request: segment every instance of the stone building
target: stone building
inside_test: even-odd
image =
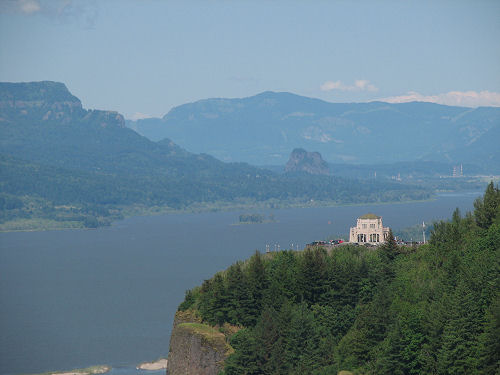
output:
[[[382,217],[370,213],[359,217],[357,220],[357,224],[356,227],[351,227],[350,232],[349,242],[354,243],[366,243],[375,245],[386,241],[389,231],[389,227],[383,227],[382,221]]]

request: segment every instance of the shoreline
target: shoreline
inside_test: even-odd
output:
[[[196,214],[216,212],[228,212],[242,210],[277,210],[286,209],[330,207],[348,207],[370,205],[391,205],[435,201],[440,194],[434,193],[431,197],[426,199],[380,202],[381,201],[356,203],[338,203],[334,201],[318,201],[294,203],[293,202],[280,204],[272,202],[234,204],[224,204],[204,207],[193,207],[184,209],[174,210],[170,208],[158,207],[158,209],[152,208],[127,207],[122,210],[123,217],[112,221],[110,226],[123,220],[134,217],[144,217],[175,214],[177,215],[188,214]],[[33,232],[57,231],[66,230],[95,230],[109,226],[101,226],[96,228],[76,227],[65,226],[63,225],[59,227],[41,228],[10,229],[4,230],[0,229],[0,233]],[[240,225],[239,222],[234,225]]]
[[[165,358],[161,358],[157,360],[152,362],[146,362],[139,364],[136,368],[137,370],[141,370],[154,371],[166,369],[167,367],[168,360]]]
[[[112,367],[107,365],[98,365],[94,366],[90,366],[85,368],[74,369],[70,370],[54,371],[47,371],[42,373],[32,374],[35,375],[92,375],[103,374],[107,373],[111,371]]]
[[[46,371],[41,373],[27,374],[25,375],[95,375],[106,374],[116,369],[120,370],[125,368],[127,369],[139,371],[155,371],[166,370],[168,361],[167,358],[160,358],[156,360],[149,362],[142,362],[136,366],[132,365],[124,367],[119,366],[115,368],[109,365],[101,365],[91,366],[84,368],[80,368],[69,370],[50,371]]]

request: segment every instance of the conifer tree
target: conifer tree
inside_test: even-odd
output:
[[[484,195],[482,198],[478,198],[474,203],[475,210],[474,214],[476,222],[478,226],[484,229],[488,228],[492,223],[495,218],[500,212],[500,190],[494,186],[492,180],[488,185]]]
[[[450,315],[444,327],[442,346],[438,358],[440,374],[452,375],[453,374],[465,374],[472,373],[477,366],[477,359],[475,353],[475,349],[481,326],[481,316],[479,302],[467,285],[465,280],[461,280],[452,298],[450,309]]]
[[[324,249],[316,248],[314,250],[310,249],[306,249],[303,255],[301,267],[301,271],[302,291],[305,302],[306,300],[309,304],[313,304],[319,301],[321,296],[326,290],[328,278],[327,277],[326,251]]]
[[[392,261],[395,257],[398,251],[398,247],[394,237],[394,235],[391,228],[390,227],[387,237],[386,242],[382,245],[383,253],[387,259],[387,260]]]
[[[247,272],[248,287],[251,300],[249,315],[246,323],[251,326],[254,326],[262,310],[262,306],[264,293],[268,285],[266,272],[261,253],[257,251],[250,259]]]
[[[490,308],[487,312],[485,318],[484,329],[479,338],[478,352],[477,355],[479,363],[479,373],[484,375],[489,374],[493,374],[497,375],[500,374],[500,294],[497,294]]]
[[[226,280],[228,295],[228,322],[238,325],[246,325],[249,314],[251,314],[251,308],[252,300],[248,286],[248,283],[239,262],[237,262],[229,267],[227,273]]]

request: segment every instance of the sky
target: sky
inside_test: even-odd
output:
[[[284,91],[334,102],[362,102],[376,100],[399,102],[416,100],[463,106],[500,106],[500,0],[387,1],[209,0],[198,1],[142,0],[0,0],[0,81],[20,82],[49,80],[63,82],[73,94],[79,98],[85,108],[115,110],[132,119],[162,116],[175,106],[205,98],[222,97],[230,98],[251,96],[264,91]]]

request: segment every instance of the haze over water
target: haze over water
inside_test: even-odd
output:
[[[396,230],[432,219],[449,218],[457,206],[464,212],[472,209],[473,200],[483,192],[463,194],[442,195],[435,201],[388,205],[376,205],[259,211],[267,215],[273,212],[278,222],[258,225],[234,225],[242,211],[136,217],[121,221],[108,228],[88,230],[8,233],[0,233],[0,324],[0,374],[32,373],[53,370],[66,370],[100,364],[128,367],[119,374],[134,372],[132,368],[139,363],[167,355],[173,316],[186,291],[236,261],[248,258],[257,249],[264,252],[267,243],[273,250],[276,243],[284,250],[297,245],[302,249],[306,243],[335,234],[346,234],[358,216],[370,212],[383,216],[384,224]]]

